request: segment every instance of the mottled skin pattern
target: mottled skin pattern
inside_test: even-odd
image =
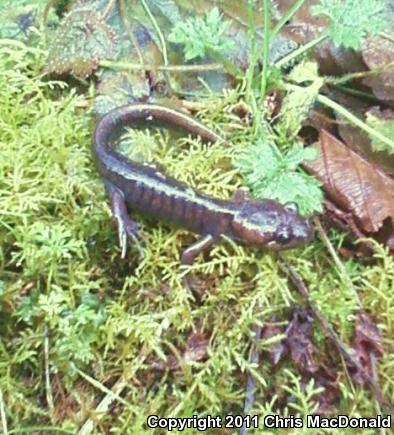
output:
[[[183,252],[182,263],[191,264],[196,256],[224,236],[245,244],[261,248],[266,247],[277,250],[297,247],[309,241],[311,237],[311,229],[309,221],[301,217],[293,206],[283,206],[274,200],[256,200],[248,198],[243,194],[239,193],[231,200],[216,199],[195,191],[186,185],[179,182],[148,166],[131,161],[113,149],[112,142],[121,132],[123,127],[136,125],[142,122],[163,122],[172,127],[178,127],[201,138],[206,142],[215,142],[222,139],[213,132],[191,118],[177,111],[156,105],[146,104],[132,104],[111,111],[101,119],[95,130],[93,150],[97,165],[111,199],[113,213],[118,223],[120,241],[124,257],[128,235],[136,240],[137,226],[129,217],[128,213],[134,210],[190,230],[203,236],[199,241]]]

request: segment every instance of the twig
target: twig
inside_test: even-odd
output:
[[[314,303],[310,300],[309,296],[309,292],[305,284],[302,279],[294,269],[290,266],[282,255],[278,254],[278,257],[282,260],[277,266],[287,275],[288,275],[292,283],[297,290],[303,298],[310,308],[312,313],[315,317],[320,323],[327,336],[330,337],[342,354],[344,355],[346,362],[351,362],[353,365],[353,360],[346,346],[342,342],[333,328]]]
[[[2,428],[4,435],[8,435],[8,431],[7,424],[5,409],[2,391],[0,388],[0,412]]]
[[[48,328],[49,327],[45,326],[44,339],[44,353],[45,375],[45,380],[46,396],[47,402],[50,412],[52,423],[53,423],[54,408],[53,397],[50,378],[49,365],[49,333]]]
[[[119,398],[123,402],[127,403],[119,396],[126,387],[127,387],[128,383],[126,379],[122,378],[112,387],[112,391],[108,390],[109,392],[101,401],[94,411],[98,414],[105,413],[109,408],[111,403],[113,402],[114,398]],[[88,419],[81,428],[78,433],[78,435],[87,435],[92,433],[94,429],[95,423],[92,419]]]
[[[375,102],[379,101],[379,99],[375,96],[369,93],[352,88],[345,85],[339,85],[333,84],[334,87],[342,92],[358,97],[374,101]]]
[[[327,236],[323,228],[319,219],[316,216],[313,220],[318,233],[321,240],[328,250],[338,270],[340,278],[342,282],[347,288],[353,292],[353,295],[360,309],[362,305],[357,292],[346,270],[338,256],[331,242]]]
[[[394,37],[391,35],[385,32],[381,32],[379,35],[380,37],[389,41],[393,43],[394,43]]]
[[[327,84],[334,84],[338,85],[349,81],[361,78],[372,76],[383,73],[387,70],[394,67],[394,61],[389,63],[375,69],[366,71],[361,71],[347,74],[340,77],[326,77],[323,81]]]
[[[111,402],[114,400],[118,400],[117,401],[125,406],[129,407],[131,405],[121,397],[120,398],[119,393],[113,391],[108,388],[100,382],[95,379],[82,371],[80,369],[76,368],[77,373],[88,382],[96,388],[107,395],[107,399]],[[115,390],[120,392],[124,389],[123,388],[119,388],[119,385],[123,385],[123,383],[119,381],[115,384],[116,386]]]
[[[245,399],[244,404],[244,415],[248,414],[255,400],[256,380],[254,376],[250,372],[247,378]],[[256,325],[253,329],[254,334],[255,338],[253,343],[251,347],[249,361],[253,364],[258,364],[260,359],[260,351],[257,349],[256,342],[261,339],[262,331],[262,327]],[[248,429],[244,422],[239,431],[239,435],[247,435]]]
[[[371,366],[372,378],[375,383],[379,382],[378,381],[376,366],[377,366],[377,358],[375,353],[370,351],[369,350],[368,354],[371,361]],[[376,414],[378,415],[382,415],[382,411],[379,402],[375,400]],[[384,428],[380,428],[380,431],[379,431],[381,435],[386,435],[386,432]]]
[[[253,0],[248,0],[247,6],[248,24],[248,33],[250,42],[249,55],[249,59],[248,66],[246,74],[246,88],[245,92],[246,98],[249,103],[252,107],[255,114],[257,114],[259,110],[257,104],[256,98],[254,92],[252,91],[254,75],[257,62],[256,42],[255,21],[253,6]]]
[[[108,3],[104,10],[102,14],[102,17],[105,19],[113,7],[117,0],[108,0]]]
[[[172,72],[201,72],[219,70],[223,69],[223,66],[221,64],[215,63],[196,65],[163,65],[159,66],[151,64],[139,64],[124,62],[117,62],[102,60],[100,63],[100,67],[111,68],[118,70],[152,70]]]
[[[94,411],[98,414],[103,414],[109,409],[110,405],[114,400],[118,400],[122,404],[130,408],[130,404],[120,397],[123,391],[129,384],[131,379],[143,363],[145,359],[146,347],[143,345],[131,369],[127,371],[125,370],[119,380],[114,385],[111,390],[106,387],[96,380],[78,369],[77,372],[86,380],[94,386],[106,394]],[[85,422],[79,431],[77,435],[88,435],[92,433],[97,422],[90,418],[85,421]]]
[[[31,433],[34,435],[46,433],[53,434],[58,434],[56,433],[71,435],[75,435],[75,432],[58,427],[50,426],[29,426],[27,427],[22,427],[14,429],[11,429],[8,433],[8,435],[15,434],[24,434]]]

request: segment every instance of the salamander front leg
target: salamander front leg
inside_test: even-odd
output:
[[[181,264],[191,265],[196,257],[202,252],[204,251],[214,244],[218,239],[212,236],[213,235],[208,234],[185,250],[182,254],[181,259]]]
[[[127,238],[130,237],[135,243],[141,255],[142,253],[142,249],[137,236],[138,236],[139,228],[138,224],[132,220],[129,216],[126,205],[123,192],[117,187],[110,182],[106,182],[105,185],[111,200],[111,205],[112,213],[116,220],[118,229],[119,241],[121,249],[121,258],[125,258],[127,246]]]

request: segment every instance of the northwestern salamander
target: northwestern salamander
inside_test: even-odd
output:
[[[224,236],[247,245],[278,250],[293,248],[307,243],[311,238],[311,226],[309,220],[300,216],[293,205],[283,205],[273,200],[267,199],[255,200],[239,193],[229,200],[217,199],[196,191],[159,171],[152,167],[132,161],[113,148],[113,143],[120,135],[124,127],[139,125],[144,122],[164,123],[171,127],[176,127],[201,138],[205,142],[223,141],[218,135],[192,118],[176,110],[153,104],[135,103],[112,110],[99,121],[94,132],[93,151],[98,169],[104,180],[106,189],[111,199],[112,212],[117,221],[122,255],[125,255],[128,236],[136,240],[138,225],[129,217],[129,213],[136,211],[187,229],[202,236],[198,241],[183,252],[181,260],[185,264],[191,264],[197,255],[208,248]]]

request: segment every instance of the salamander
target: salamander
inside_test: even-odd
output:
[[[187,229],[202,236],[198,241],[183,252],[181,260],[185,264],[191,264],[197,255],[207,249],[224,236],[247,245],[278,250],[298,247],[308,242],[311,237],[311,226],[309,220],[300,216],[293,205],[283,205],[271,199],[255,200],[239,192],[229,200],[218,199],[199,192],[152,167],[132,161],[114,149],[113,144],[126,126],[136,127],[144,122],[163,123],[170,127],[176,127],[201,138],[205,142],[213,143],[222,140],[220,136],[192,118],[180,112],[159,105],[136,103],[114,109],[102,117],[95,129],[93,141],[93,152],[97,167],[103,179],[107,191],[111,199],[112,212],[117,222],[123,258],[126,252],[127,236],[137,241],[138,225],[130,218],[129,213],[136,211]]]

